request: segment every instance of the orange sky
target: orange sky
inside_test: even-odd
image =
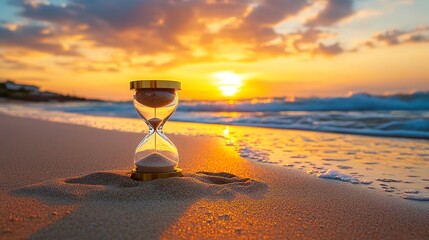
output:
[[[429,1],[405,0],[383,1],[324,0],[304,1],[281,0],[241,1],[226,0],[218,1],[209,0],[179,1],[149,0],[145,1],[129,0],[113,2],[72,0],[59,1],[17,1],[13,4],[0,3],[0,78],[38,85],[47,90],[94,98],[117,100],[130,100],[132,92],[128,89],[129,81],[137,79],[171,79],[183,81],[182,99],[218,99],[286,96],[321,96],[344,95],[350,92],[363,92],[378,93],[428,90],[429,72],[426,66],[429,60]]]

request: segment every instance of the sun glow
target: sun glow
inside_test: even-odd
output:
[[[218,72],[213,74],[213,77],[217,79],[218,81],[218,87],[221,92],[223,96],[234,96],[239,91],[243,81],[242,76],[239,75],[232,72]]]

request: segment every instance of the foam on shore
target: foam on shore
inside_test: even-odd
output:
[[[402,198],[410,200],[419,201],[429,201],[429,195],[424,195],[408,193],[404,193],[400,195]]]
[[[320,178],[329,179],[339,180],[344,182],[348,182],[354,184],[370,184],[373,182],[371,181],[365,180],[357,178],[353,176],[342,173],[336,170],[330,169],[326,170],[328,171],[320,171],[315,174]]]

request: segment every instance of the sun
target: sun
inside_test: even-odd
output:
[[[213,77],[218,80],[218,84],[217,82],[218,87],[224,97],[225,96],[230,97],[236,95],[237,92],[239,92],[241,85],[242,87],[243,80],[242,76],[232,72],[218,72],[213,74]]]

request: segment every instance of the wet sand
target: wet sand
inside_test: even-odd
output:
[[[129,171],[133,166],[132,158],[135,147],[143,136],[139,134],[100,130],[87,127],[5,116],[0,114],[0,131],[1,135],[0,154],[1,171],[0,178],[0,239],[33,238],[37,239],[58,238],[96,238],[151,239],[164,238],[173,239],[206,238],[229,239],[233,238],[256,239],[266,238],[333,239],[429,239],[429,204],[390,197],[352,184],[316,178],[293,169],[252,162],[238,156],[234,149],[226,147],[222,139],[210,137],[170,136],[180,152],[179,166],[184,170],[185,177],[178,179],[170,179],[141,183],[128,178]]]

